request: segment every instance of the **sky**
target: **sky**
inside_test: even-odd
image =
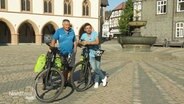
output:
[[[108,0],[109,4],[109,7],[108,5],[107,10],[112,10],[113,9],[119,4],[127,0]]]

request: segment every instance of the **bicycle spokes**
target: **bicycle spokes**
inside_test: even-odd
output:
[[[61,77],[62,73],[61,75],[60,72],[55,70],[51,70],[48,76],[45,76],[48,74],[46,74],[47,72],[46,71],[41,74],[37,79],[36,81],[35,88],[37,96],[40,99],[38,100],[45,101],[50,101],[52,98],[52,100],[56,98],[56,94],[58,97],[59,92],[60,94],[62,89],[63,91],[64,79],[62,75]]]
[[[71,78],[71,82],[73,86],[77,91],[81,91],[85,90],[88,86],[90,81],[91,81],[91,77],[90,74],[87,74],[91,72],[90,71],[86,66],[84,63],[81,62],[77,64],[72,71],[71,75],[72,77]]]

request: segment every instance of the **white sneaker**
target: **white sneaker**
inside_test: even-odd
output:
[[[94,87],[95,89],[98,88],[99,84],[98,82],[95,82]]]
[[[102,79],[102,85],[105,87],[107,84],[107,77],[106,75],[104,79]]]

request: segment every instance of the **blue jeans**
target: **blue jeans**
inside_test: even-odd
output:
[[[104,79],[105,77],[105,76],[102,72],[100,68],[100,63],[101,65],[100,61],[100,57],[90,57],[90,62],[91,66],[95,73],[95,82],[100,82],[100,79]]]

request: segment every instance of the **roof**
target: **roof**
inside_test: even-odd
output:
[[[125,2],[120,3],[117,7],[116,6],[113,10],[113,11],[125,9]]]

